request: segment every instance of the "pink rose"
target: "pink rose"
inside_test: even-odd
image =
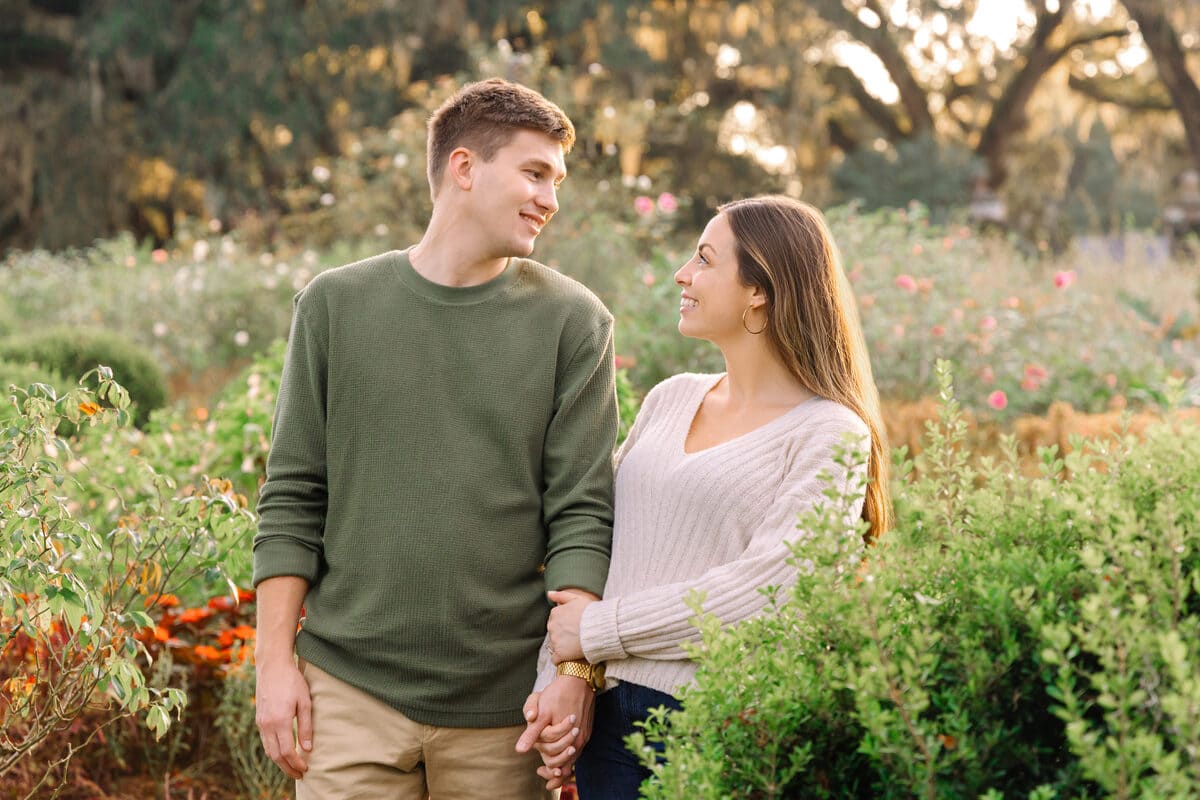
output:
[[[663,192],[658,196],[657,201],[658,208],[663,212],[668,214],[673,213],[677,210],[678,206],[677,201],[674,195],[668,192]]]
[[[989,315],[984,317],[980,322],[980,328],[985,331],[989,331],[994,330],[997,326],[997,321],[995,317]]]
[[[1061,289],[1069,287],[1076,280],[1076,272],[1073,270],[1060,270],[1055,273],[1053,280],[1056,287]]]
[[[895,285],[902,290],[910,292],[915,292],[917,289],[917,282],[911,275],[905,274],[900,274],[895,281]]]
[[[945,327],[941,325],[935,325],[931,327],[931,334],[935,337],[941,337],[945,335]]]
[[[649,196],[640,195],[635,198],[634,205],[635,211],[642,216],[646,216],[652,213],[654,209],[654,202]]]
[[[1007,405],[1007,397],[1004,391],[1000,390],[996,390],[990,394],[987,401],[989,406],[995,410],[1003,410]]]
[[[983,382],[987,384],[990,384],[994,382],[995,378],[994,370],[989,366],[984,366],[980,372],[980,377]]]
[[[160,264],[165,263],[168,259],[168,254],[166,250],[160,248],[152,250],[152,260],[156,263]]]

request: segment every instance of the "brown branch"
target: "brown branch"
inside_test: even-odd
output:
[[[1065,56],[1074,48],[1110,39],[1117,39],[1124,38],[1130,34],[1126,29],[1114,29],[1112,30],[1099,31],[1079,36],[1061,47],[1053,53],[1053,64]]]
[[[887,16],[880,8],[876,0],[869,0],[867,7],[879,16],[881,23],[878,28],[871,28],[861,21],[858,16],[846,9],[841,0],[824,0],[816,4],[816,12],[828,22],[852,35],[856,39],[865,45],[880,59],[900,94],[900,102],[908,121],[908,128],[903,132],[908,137],[933,128],[933,118],[928,106],[927,94],[924,88],[919,84],[895,39],[888,29]]]
[[[1153,57],[1159,78],[1166,88],[1183,124],[1186,139],[1194,164],[1200,167],[1200,88],[1188,70],[1187,59],[1179,37],[1167,17],[1161,3],[1144,0],[1123,0],[1125,7],[1138,26],[1148,49]]]
[[[864,114],[881,129],[888,141],[895,141],[905,138],[906,134],[889,105],[870,94],[862,83],[849,68],[839,66],[831,68],[829,75],[831,83],[837,88],[851,94]]]
[[[1103,83],[1094,79],[1086,79],[1071,75],[1068,80],[1068,87],[1072,90],[1098,101],[1110,103],[1135,111],[1172,111],[1174,107],[1169,98],[1157,93],[1145,94],[1145,87],[1138,87],[1136,96],[1120,91],[1117,83]]]

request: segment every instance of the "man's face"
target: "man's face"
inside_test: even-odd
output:
[[[467,222],[477,227],[483,248],[490,257],[527,256],[531,254],[538,234],[558,209],[557,189],[566,175],[563,151],[559,141],[541,132],[520,129],[487,163],[476,156],[471,166],[471,186],[467,199]]]

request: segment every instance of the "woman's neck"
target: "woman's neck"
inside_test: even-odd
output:
[[[778,406],[794,406],[814,396],[790,371],[765,340],[742,340],[721,348],[726,364],[725,392],[731,407]]]

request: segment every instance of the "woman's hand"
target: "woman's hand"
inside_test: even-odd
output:
[[[550,639],[550,653],[555,665],[568,660],[582,660],[584,656],[580,640],[580,624],[584,609],[596,599],[573,592],[549,591],[546,596],[557,605],[551,612],[547,626]]]

